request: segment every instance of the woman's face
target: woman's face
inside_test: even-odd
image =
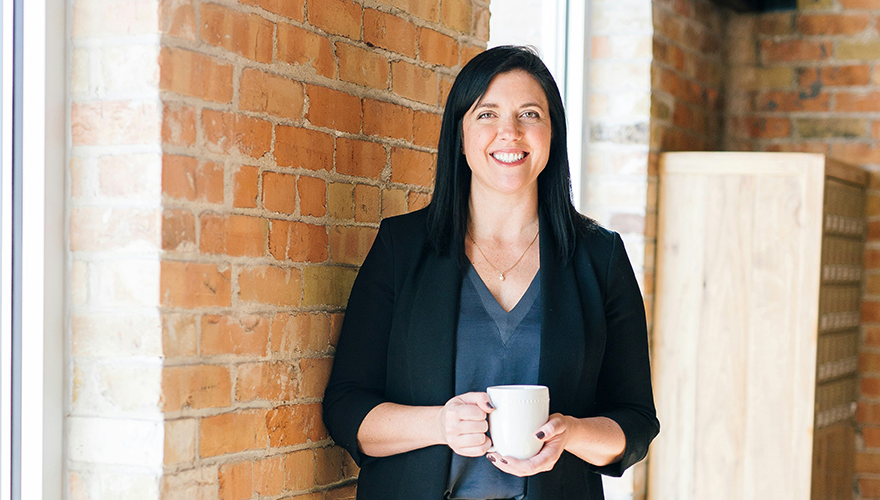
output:
[[[544,91],[535,78],[523,70],[515,70],[497,75],[491,82],[482,98],[464,115],[462,123],[464,153],[472,172],[472,190],[485,190],[505,194],[513,194],[537,189],[537,177],[545,167],[549,158],[551,139],[551,127],[548,104]]]

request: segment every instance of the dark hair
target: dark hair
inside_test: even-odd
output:
[[[551,127],[551,142],[548,163],[538,177],[538,210],[544,214],[560,251],[559,257],[566,262],[574,251],[575,232],[592,222],[577,213],[571,202],[571,185],[566,143],[566,123],[561,96],[552,75],[536,53],[531,48],[515,46],[500,46],[482,52],[465,65],[458,75],[449,93],[443,116],[438,146],[437,168],[433,196],[428,208],[427,222],[430,245],[440,254],[457,253],[465,265],[464,242],[468,222],[471,173],[462,149],[462,120],[473,104],[482,98],[494,77],[515,70],[525,70],[541,85],[548,102]]]

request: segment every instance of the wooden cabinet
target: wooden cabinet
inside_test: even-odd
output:
[[[858,391],[857,362],[865,221],[865,171],[811,153],[666,153],[661,159],[657,265],[652,358],[655,394],[662,432],[650,449],[648,488],[650,500],[851,499],[854,455],[853,416]]]

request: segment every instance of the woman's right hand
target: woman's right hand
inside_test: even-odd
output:
[[[494,410],[487,393],[483,392],[471,392],[456,396],[449,400],[441,410],[439,426],[443,440],[456,454],[468,457],[477,457],[485,455],[492,444],[486,433],[488,429],[487,415]]]

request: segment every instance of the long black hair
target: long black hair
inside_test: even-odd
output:
[[[463,152],[462,131],[462,118],[478,100],[482,98],[494,77],[515,70],[525,70],[540,84],[547,98],[551,125],[551,142],[548,163],[538,177],[538,210],[545,215],[560,252],[558,257],[564,262],[570,258],[574,250],[576,231],[590,226],[593,222],[576,212],[571,201],[571,185],[567,152],[566,123],[562,100],[557,86],[550,72],[535,52],[529,48],[516,46],[500,46],[488,50],[474,57],[459,73],[449,93],[442,120],[438,149],[437,167],[432,200],[429,204],[427,218],[429,241],[433,248],[440,254],[456,253],[465,265],[464,244],[469,214],[469,198],[471,183],[471,171]]]

